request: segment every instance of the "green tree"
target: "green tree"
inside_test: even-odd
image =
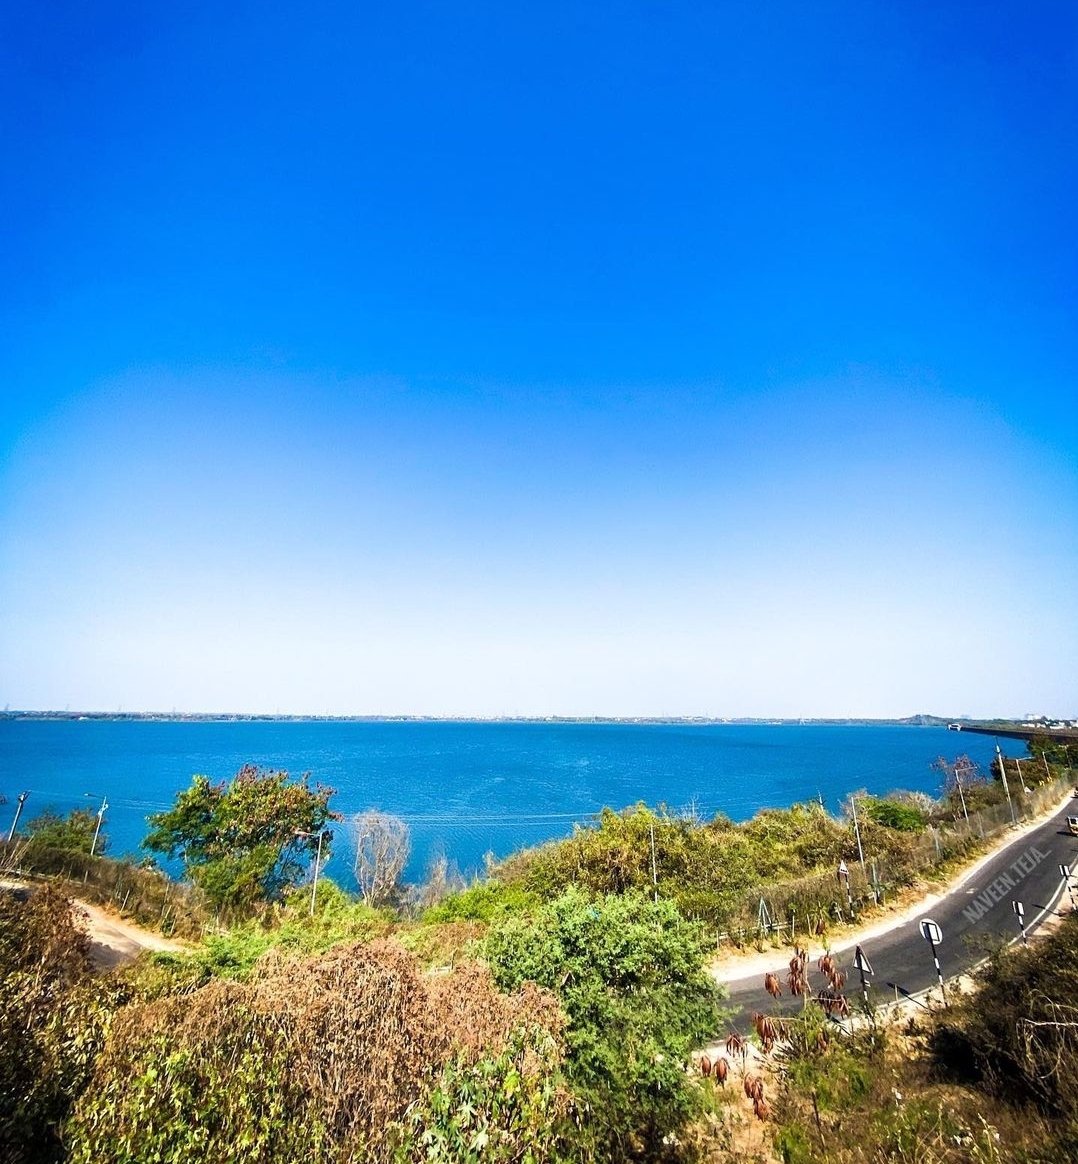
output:
[[[50,805],[28,823],[26,833],[34,846],[90,854],[97,825],[97,814],[89,809],[78,808],[73,810],[66,816],[61,816]],[[96,853],[101,854],[106,850],[108,842],[106,834],[102,830],[97,837]]]
[[[208,777],[196,774],[190,787],[178,795],[173,809],[150,816],[151,830],[142,847],[172,857],[182,857],[188,874],[217,906],[242,907],[277,897],[303,877],[307,865],[317,852],[319,835],[325,834],[322,847],[323,860],[328,857],[330,836],[326,833],[327,823],[340,817],[328,807],[334,790],[323,786],[309,787],[307,774],[292,782],[285,771],[267,771],[246,765],[230,783],[211,783]]]
[[[594,898],[574,887],[530,916],[510,918],[488,936],[485,951],[497,983],[504,989],[516,989],[528,980],[556,992],[568,1016],[566,1073],[584,1112],[576,1135],[591,1138],[588,1154],[592,1159],[617,1160],[655,1157],[664,1139],[696,1111],[700,1094],[684,1068],[692,1050],[716,1035],[724,1016],[718,1005],[720,989],[704,968],[708,945],[699,926],[687,921],[670,900],[655,901],[637,892]]]

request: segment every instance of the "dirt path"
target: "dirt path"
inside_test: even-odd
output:
[[[88,934],[91,940],[91,955],[97,965],[103,969],[111,969],[133,960],[145,950],[180,952],[190,949],[185,943],[165,938],[107,912],[99,906],[77,899],[73,904],[77,921]]]

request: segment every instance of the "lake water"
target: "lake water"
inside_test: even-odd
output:
[[[346,815],[372,806],[405,817],[412,831],[412,853],[407,878],[420,880],[431,858],[441,850],[467,874],[481,868],[487,850],[501,857],[520,847],[565,834],[605,806],[620,808],[640,801],[744,820],[763,806],[784,806],[821,795],[832,810],[855,788],[881,795],[896,788],[938,792],[939,777],[929,766],[936,757],[964,752],[986,767],[994,754],[993,738],[926,727],[798,725],[685,725],[398,722],[205,722],[0,720],[0,821],[7,832],[18,792],[30,790],[22,824],[50,804],[63,812],[89,803],[85,792],[109,798],[105,826],[112,855],[135,853],[146,832],[146,814],[167,808],[196,772],[226,780],[247,762],[302,773],[337,790],[331,805]],[[343,835],[326,871],[343,885],[353,884]],[[1005,754],[1026,755],[1021,741],[1003,741]]]

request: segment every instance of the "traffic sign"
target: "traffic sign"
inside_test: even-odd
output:
[[[1060,876],[1067,880],[1070,876],[1070,870],[1068,866],[1061,863],[1059,866]]]
[[[1024,905],[1021,901],[1015,900],[1012,903],[1012,908],[1014,912],[1020,919],[1024,918]]]
[[[933,919],[925,918],[920,923],[920,931],[923,937],[932,945],[939,945],[942,941],[942,932],[938,924]]]
[[[874,971],[869,960],[859,944],[855,951],[855,965],[859,972],[863,974],[874,975]]]

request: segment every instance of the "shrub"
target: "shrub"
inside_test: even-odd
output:
[[[529,985],[509,996],[497,991],[486,968],[471,964],[439,977],[422,977],[414,958],[393,942],[340,945],[314,958],[290,957],[278,948],[265,955],[246,981],[212,981],[186,995],[131,1003],[116,1019],[89,1092],[79,1102],[69,1128],[73,1162],[185,1164],[192,1159],[235,1160],[248,1164],[307,1159],[319,1164],[390,1161],[452,1128],[482,1129],[507,1152],[498,1159],[524,1159],[521,1138],[535,1122],[556,1121],[567,1101],[557,1085],[562,1016],[554,996]]]
[[[556,992],[568,1014],[566,1075],[582,1108],[579,1149],[591,1159],[613,1160],[639,1158],[658,1153],[664,1136],[678,1129],[698,1109],[699,1093],[684,1070],[690,1052],[715,1034],[721,1022],[717,986],[703,968],[706,947],[698,927],[686,921],[670,901],[655,902],[635,892],[596,898],[573,888],[526,918],[509,918],[489,934],[485,949],[497,983],[509,990],[531,981]]]
[[[97,838],[95,853],[102,854],[108,846],[108,839],[104,831],[98,831],[98,818],[96,813],[88,809],[74,809],[66,816],[59,815],[51,806],[29,821],[26,831],[31,848],[54,849],[66,852],[90,854],[96,832]]]
[[[978,991],[952,1010],[934,1033],[934,1050],[941,1065],[959,1077],[976,1083],[992,1095],[1012,1101],[1032,1101],[1046,1111],[1078,1123],[1078,916],[1068,915],[1058,930],[1029,947],[1019,946],[998,950],[980,974]]]
[[[0,1158],[11,1164],[47,1164],[64,1158],[58,1128],[86,1083],[116,1000],[111,989],[93,983],[88,939],[74,924],[70,901],[48,885],[21,902],[8,893],[0,894]]]
[[[914,804],[901,802],[895,799],[869,799],[864,802],[864,810],[871,819],[887,828],[905,832],[921,832],[927,827],[927,815]]]

